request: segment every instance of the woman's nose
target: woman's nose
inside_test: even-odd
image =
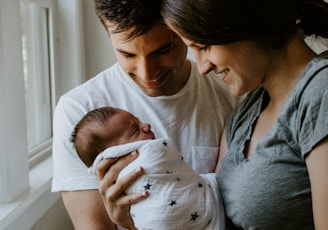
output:
[[[205,60],[207,61],[198,62],[197,65],[199,73],[203,75],[207,74],[213,70],[214,69],[214,65],[209,61]]]
[[[195,57],[197,64],[197,66],[199,73],[203,75],[207,74],[213,70],[214,66],[211,62],[211,61],[208,60],[205,55],[200,54],[199,52],[195,52]]]

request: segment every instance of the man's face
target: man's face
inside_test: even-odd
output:
[[[123,69],[141,89],[146,94],[153,97],[158,96],[175,94],[182,89],[188,79],[190,68],[188,61],[186,60],[187,48],[179,37],[176,35],[163,24],[159,23],[157,24],[146,33],[142,35],[126,41],[127,34],[131,31],[116,33],[111,32],[117,27],[109,23],[105,23],[110,36],[117,60]]]

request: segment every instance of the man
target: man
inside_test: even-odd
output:
[[[61,192],[65,206],[73,222],[75,229],[115,229],[107,214],[101,197],[98,191],[98,182],[96,177],[88,174],[87,169],[76,153],[69,140],[75,125],[87,112],[96,108],[106,106],[112,106],[124,109],[134,114],[141,119],[151,123],[156,137],[169,137],[173,139],[184,158],[194,169],[200,173],[213,172],[216,165],[219,142],[226,118],[235,104],[235,101],[221,81],[215,75],[200,76],[195,65],[186,60],[187,48],[180,39],[161,22],[160,9],[160,1],[138,0],[123,1],[109,0],[96,0],[96,11],[101,21],[109,34],[118,62],[108,69],[62,96],[59,101],[55,111],[54,120],[54,140],[53,147],[54,175],[52,187],[52,191]]]

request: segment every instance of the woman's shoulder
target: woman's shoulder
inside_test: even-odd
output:
[[[316,100],[321,98],[325,93],[328,89],[328,50],[318,55],[310,61],[304,70],[300,77],[299,81],[296,86],[296,100],[302,102],[308,102]]]

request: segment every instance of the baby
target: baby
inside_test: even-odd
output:
[[[143,166],[145,174],[129,187],[125,192],[129,194],[146,190],[151,194],[147,199],[131,205],[130,211],[135,225],[138,229],[175,230],[185,229],[196,230],[204,229],[213,230],[225,230],[225,220],[223,208],[218,192],[214,174],[199,175],[185,162],[170,138],[162,138],[156,139],[150,125],[142,122],[130,113],[121,109],[110,107],[102,107],[89,112],[81,120],[76,126],[72,134],[71,139],[81,160],[89,167],[90,173],[95,173],[95,166],[101,159],[119,157],[138,149],[139,157],[120,172],[119,178],[127,174],[138,167]]]

